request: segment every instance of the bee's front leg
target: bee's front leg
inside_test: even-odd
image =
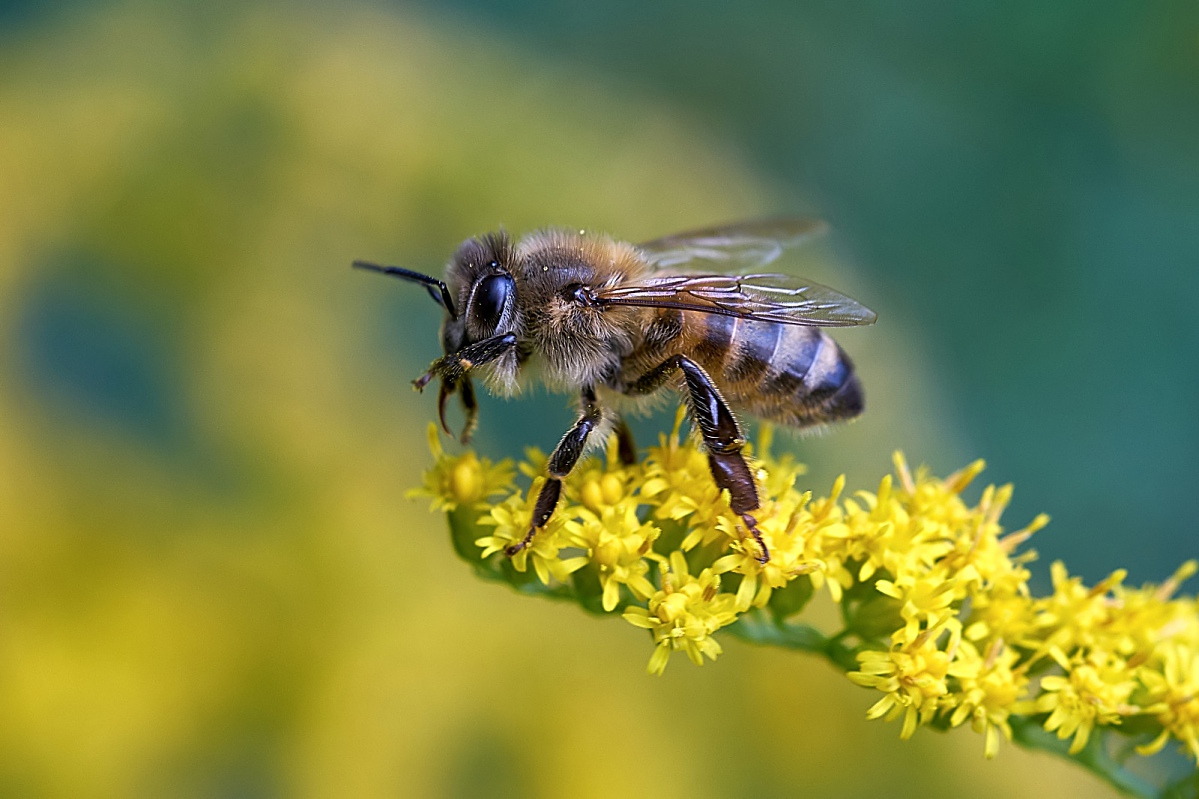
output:
[[[435,377],[440,377],[444,382],[456,387],[459,381],[473,368],[495,360],[505,355],[517,345],[517,338],[513,333],[501,334],[469,344],[454,353],[443,356],[432,363],[425,374],[413,381],[414,387],[420,392]]]
[[[460,390],[466,421],[459,440],[464,444],[468,443],[477,423],[477,404],[469,375],[470,370],[477,366],[491,362],[505,355],[517,345],[517,337],[511,333],[488,338],[466,346],[454,353],[434,360],[425,374],[413,381],[413,386],[421,392],[434,377],[441,377],[438,400],[438,416],[442,427],[448,435],[452,435],[446,419],[446,407],[449,397]]]
[[[602,419],[602,413],[592,387],[585,387],[582,392],[580,417],[573,427],[566,433],[555,448],[548,461],[548,479],[542,486],[535,503],[530,529],[521,541],[507,547],[504,551],[509,558],[529,546],[537,532],[548,523],[559,501],[563,480],[574,468],[582,453],[589,435]]]
[[[761,507],[756,485],[741,450],[745,441],[735,418],[713,381],[702,367],[684,355],[675,355],[649,371],[626,389],[627,394],[648,394],[664,385],[674,370],[682,370],[690,402],[690,409],[707,451],[710,470],[718,488],[728,490],[731,510],[739,516],[761,549],[758,559],[763,564],[769,561],[770,555],[752,512]]]

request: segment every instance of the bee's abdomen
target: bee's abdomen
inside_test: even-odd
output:
[[[831,337],[819,328],[754,321],[719,315],[705,315],[695,321],[703,327],[702,336],[691,337],[696,342],[695,356],[715,378],[729,401],[764,419],[791,426],[802,427],[852,418],[860,414],[864,406],[863,393],[850,359]]]

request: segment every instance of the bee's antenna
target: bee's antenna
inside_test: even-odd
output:
[[[356,259],[352,264],[353,267],[382,273],[424,285],[430,296],[440,305],[448,311],[452,318],[458,318],[447,286],[442,280],[417,272],[399,267],[391,266],[385,266]]]

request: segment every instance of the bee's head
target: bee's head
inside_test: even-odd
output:
[[[462,313],[446,319],[442,327],[442,344],[446,355],[456,352],[466,345],[512,331],[515,326],[517,314],[516,287],[511,268],[513,255],[511,241],[503,231],[466,240],[458,249],[447,268],[447,281],[449,289]]]
[[[467,240],[461,245],[448,266],[446,282],[411,270],[356,261],[353,266],[391,275],[424,285],[429,294],[445,311],[440,333],[445,357],[435,362],[427,373],[413,382],[421,390],[434,376],[441,375],[438,406],[442,425],[448,432],[445,417],[446,400],[459,391],[469,419],[461,437],[466,441],[474,424],[475,402],[469,374],[458,373],[448,380],[443,366],[447,359],[471,344],[513,331],[517,325],[516,285],[512,275],[512,245],[506,234],[501,232]],[[498,358],[490,364],[488,379],[500,390],[509,392],[515,389],[516,358],[512,356]]]

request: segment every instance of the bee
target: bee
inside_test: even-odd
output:
[[[635,245],[582,231],[550,229],[514,241],[503,231],[465,240],[448,263],[444,280],[399,267],[356,261],[352,265],[421,284],[446,313],[439,332],[444,353],[413,383],[419,390],[439,378],[438,415],[445,432],[447,399],[458,394],[466,419],[460,438],[465,443],[475,429],[478,411],[472,376],[481,376],[490,391],[510,397],[532,378],[554,390],[579,393],[579,416],[551,453],[527,534],[505,550],[509,557],[526,547],[553,516],[564,481],[588,445],[617,432],[621,460],[632,464],[636,449],[621,414],[641,399],[668,385],[681,393],[704,446],[715,486],[728,491],[730,506],[757,544],[761,563],[771,557],[753,516],[760,506],[757,487],[742,451],[745,440],[733,409],[791,428],[808,428],[859,416],[864,408],[863,391],[850,358],[822,328],[872,324],[877,316],[858,302],[834,290],[797,277],[759,271],[790,249],[824,230],[824,223],[801,218],[739,223],[676,234]]]

